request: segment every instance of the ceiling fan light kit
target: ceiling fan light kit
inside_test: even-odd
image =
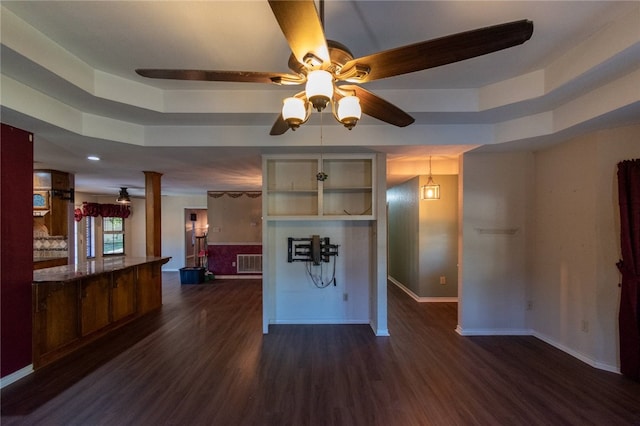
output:
[[[334,117],[351,131],[362,113],[392,125],[404,127],[414,122],[413,117],[394,105],[359,86],[370,81],[406,74],[457,62],[487,54],[522,44],[532,37],[534,23],[526,19],[468,31],[408,45],[355,58],[346,46],[332,40],[327,40],[324,33],[324,0],[320,0],[320,15],[316,9],[314,0],[269,0],[270,7],[292,51],[288,65],[293,73],[205,70],[136,69],[137,74],[147,78],[212,81],[267,83],[281,85],[297,85],[306,83],[305,91],[285,100],[282,110],[271,129],[270,135],[281,135],[290,129],[294,130],[307,121],[311,111],[310,105],[320,113],[331,102]]]

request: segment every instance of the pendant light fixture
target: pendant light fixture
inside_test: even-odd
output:
[[[427,183],[421,187],[420,194],[420,198],[423,200],[436,200],[440,199],[440,185],[436,184],[433,180],[431,170],[431,155],[429,158],[429,173]]]
[[[122,204],[130,204],[131,200],[126,187],[121,187],[118,198],[116,200],[117,203]]]

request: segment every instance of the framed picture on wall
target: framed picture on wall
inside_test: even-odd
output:
[[[33,210],[45,210],[49,209],[49,191],[33,191]]]

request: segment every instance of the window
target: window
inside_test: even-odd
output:
[[[124,254],[124,219],[115,217],[103,217],[103,255],[117,255]]]
[[[85,217],[86,223],[86,232],[85,236],[86,248],[86,258],[95,258],[95,221],[94,217],[87,216]]]

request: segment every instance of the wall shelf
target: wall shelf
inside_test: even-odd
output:
[[[366,154],[338,155],[330,154],[314,154],[310,155],[263,156],[263,174],[264,212],[267,220],[373,220],[374,188],[375,176],[374,155]],[[321,171],[329,175],[325,181],[319,181],[316,175]]]

